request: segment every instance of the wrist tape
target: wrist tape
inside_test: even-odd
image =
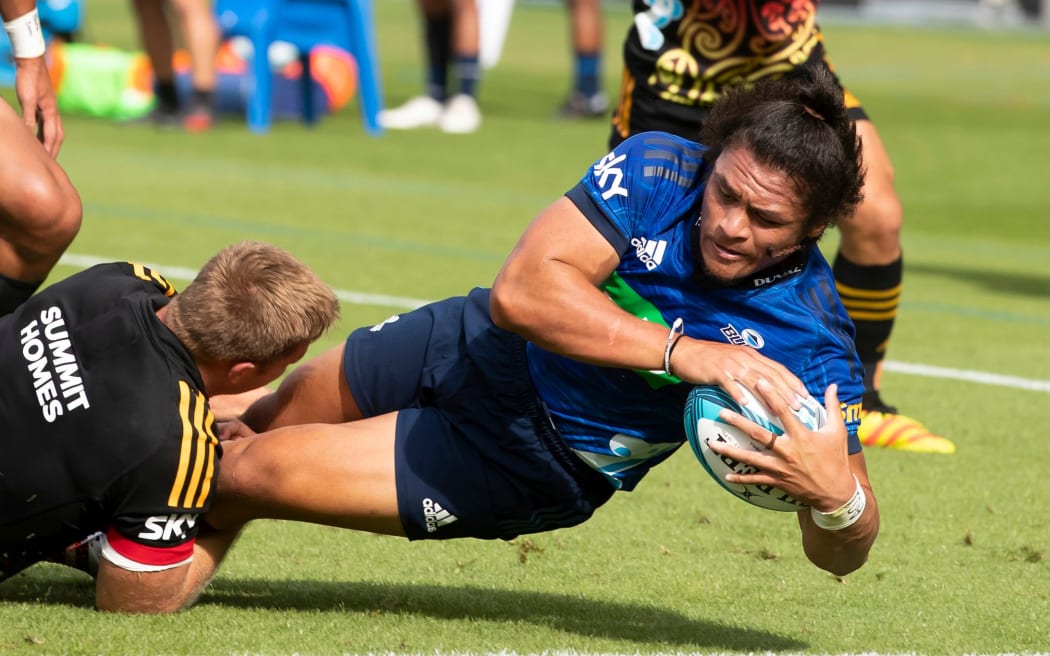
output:
[[[3,24],[11,43],[12,53],[15,58],[34,58],[42,56],[46,50],[46,46],[39,17],[38,10],[35,8],[25,14]]]
[[[855,474],[856,488],[852,497],[844,504],[837,509],[827,513],[822,512],[813,507],[810,508],[811,517],[816,525],[822,529],[829,531],[837,531],[845,529],[859,520],[866,507],[866,495]]]

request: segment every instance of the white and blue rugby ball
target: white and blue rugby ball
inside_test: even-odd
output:
[[[725,489],[738,498],[761,508],[779,511],[798,511],[808,506],[778,488],[762,485],[743,485],[726,481],[725,476],[730,473],[754,473],[755,468],[727,456],[720,455],[711,450],[708,445],[712,441],[760,452],[766,451],[766,446],[753,440],[746,433],[720,420],[719,413],[724,407],[779,435],[785,432],[780,422],[750,390],[740,386],[749,401],[742,407],[721,386],[699,385],[692,389],[687,399],[684,414],[685,433],[695,455],[706,471]],[[807,428],[815,430],[824,427],[827,417],[824,407],[813,397],[807,396],[802,402],[802,407],[794,413]]]

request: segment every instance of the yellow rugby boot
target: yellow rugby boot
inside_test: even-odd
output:
[[[862,444],[867,447],[881,447],[913,452],[951,454],[955,452],[956,448],[953,442],[946,438],[933,433],[921,423],[907,416],[898,413],[895,408],[879,403],[865,406],[870,408],[862,411],[860,425],[858,429],[858,436]]]

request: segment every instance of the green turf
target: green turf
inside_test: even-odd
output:
[[[0,586],[0,654],[164,654],[550,651],[622,652],[990,653],[1050,651],[1050,515],[1045,488],[1047,393],[889,372],[883,384],[888,398],[957,442],[958,454],[938,457],[868,449],[869,470],[882,508],[883,530],[865,568],[841,581],[814,568],[803,558],[793,517],[751,508],[720,491],[685,450],[649,475],[636,492],[618,495],[583,527],[503,542],[415,543],[321,527],[271,522],[252,525],[197,608],[173,617],[111,617],[91,611],[90,584],[76,573],[44,564]],[[602,122],[562,123],[551,118],[569,83],[566,14],[557,6],[520,5],[515,13],[503,60],[483,83],[484,128],[477,134],[453,138],[433,131],[366,137],[356,103],[312,129],[286,121],[261,138],[233,119],[206,135],[184,135],[66,115],[67,142],[60,157],[84,198],[86,223],[70,253],[194,269],[229,241],[250,237],[280,243],[307,261],[338,289],[431,300],[490,283],[506,253],[532,216],[572,185],[603,152],[608,129]],[[906,285],[890,358],[895,361],[1043,380],[1050,378],[1050,224],[1044,219],[1050,202],[1050,54],[1045,33],[918,29],[833,24],[826,26],[828,49],[842,77],[872,114],[895,164],[905,212]],[[386,98],[393,105],[420,91],[419,27],[410,3],[379,0],[376,5]],[[86,38],[133,48],[134,34],[124,0],[91,0]],[[620,37],[630,18],[622,4],[611,4],[607,14],[606,88],[616,89]],[[321,345],[335,343],[352,327],[381,320],[397,308],[343,303],[343,321]]]

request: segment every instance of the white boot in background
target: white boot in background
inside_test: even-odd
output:
[[[457,94],[448,101],[440,118],[439,127],[443,132],[451,134],[461,134],[472,133],[480,127],[481,121],[481,112],[475,99],[471,96],[464,94]]]
[[[419,96],[409,100],[400,106],[392,109],[384,109],[378,113],[377,122],[382,128],[397,130],[403,130],[437,126],[443,117],[444,108],[440,102],[428,96]]]

